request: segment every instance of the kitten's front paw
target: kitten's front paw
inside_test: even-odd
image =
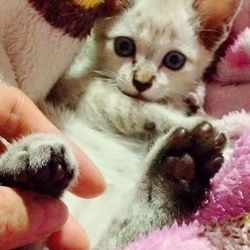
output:
[[[191,114],[196,114],[199,108],[200,108],[200,104],[196,97],[192,95],[189,95],[188,97],[184,99],[184,104],[185,102],[188,112],[186,113]]]
[[[72,152],[68,146],[60,137],[52,135],[31,135],[31,136],[24,138],[20,141],[15,143],[0,157],[0,182],[4,185],[18,187],[27,189],[55,196],[59,196],[62,192],[69,184],[75,176],[76,166],[77,165]]]
[[[168,181],[174,183],[175,194],[180,203],[185,207],[185,210],[191,210],[195,209],[204,196],[206,188],[209,186],[209,180],[220,168],[223,162],[223,157],[221,152],[226,142],[226,138],[224,134],[217,132],[208,122],[203,122],[190,131],[180,128],[174,131],[168,139],[164,148],[159,156],[158,171],[157,169],[158,174]]]

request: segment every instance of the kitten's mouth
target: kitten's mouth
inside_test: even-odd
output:
[[[142,93],[138,93],[133,95],[134,94],[129,94],[124,92],[122,93],[129,97],[135,99],[142,101],[149,102],[151,102],[151,100],[150,100],[144,96],[143,95]]]

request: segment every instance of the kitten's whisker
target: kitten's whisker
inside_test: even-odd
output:
[[[120,76],[114,72],[109,70],[105,70],[106,69],[102,70],[95,70],[94,73],[100,76],[107,77],[114,80],[115,81],[119,81],[124,82],[124,79]]]
[[[118,83],[117,80],[111,78],[105,78],[98,76],[96,77],[95,78],[95,79],[108,84],[107,86],[110,87],[117,87],[119,84]],[[120,82],[125,84],[126,83],[125,79],[119,79],[118,81],[120,81]]]
[[[119,76],[116,72],[106,69],[101,70],[103,71],[99,71],[99,73],[103,73],[114,78],[121,78],[121,76]]]
[[[112,78],[113,80],[114,76],[104,72],[98,72],[100,73],[95,73],[98,75],[104,77]]]
[[[110,87],[117,87],[118,86],[117,82],[111,79],[107,79],[99,77],[95,77],[95,80],[97,80],[101,82],[102,83],[107,83],[107,86]]]
[[[115,76],[113,77],[121,81],[125,82],[127,80],[122,76],[121,76],[118,74],[112,71],[106,69],[105,72],[106,72],[112,76]]]
[[[102,82],[113,83],[117,84],[117,83],[114,79],[108,78],[99,77],[95,77],[96,80],[100,80]]]
[[[116,73],[109,70],[96,70],[94,71],[96,74],[110,76],[114,77],[118,76]]]

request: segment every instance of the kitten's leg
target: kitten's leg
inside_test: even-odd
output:
[[[32,134],[10,144],[6,151],[0,157],[0,184],[3,185],[28,189],[55,196],[60,195],[62,191],[66,188],[73,179],[76,173],[77,163],[70,148],[64,140],[60,136],[44,134]]]
[[[183,100],[187,107],[187,110],[190,115],[195,114],[206,115],[204,108],[205,93],[206,93],[205,87],[205,83],[201,82],[194,91],[189,93]]]
[[[177,129],[173,132],[160,138],[155,147],[150,153],[153,160],[147,172],[148,180],[156,179],[158,181],[163,178],[168,184],[167,190],[172,192],[175,201],[179,211],[183,214],[191,212],[197,209],[204,197],[205,191],[209,186],[209,181],[220,168],[223,162],[222,151],[226,143],[226,138],[224,134],[216,131],[210,123],[206,122],[202,122],[191,130],[180,128]],[[154,186],[154,181],[150,183]]]
[[[221,153],[225,143],[225,135],[216,132],[214,128],[208,123],[205,122],[200,124],[190,131],[181,128],[174,130],[163,136],[158,140],[152,148],[147,157],[143,176],[136,192],[133,200],[119,217],[111,225],[109,234],[105,236],[101,243],[95,249],[119,249],[130,242],[135,240],[140,234],[146,234],[155,229],[160,228],[165,225],[169,225],[173,223],[175,219],[181,219],[187,214],[195,211],[201,203],[204,198],[207,189],[209,185],[209,180],[219,169],[223,161]]]

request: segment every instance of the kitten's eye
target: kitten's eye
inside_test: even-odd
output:
[[[168,68],[172,70],[180,70],[184,65],[186,61],[186,56],[180,52],[176,51],[171,51],[167,53],[163,59],[163,64]]]
[[[135,54],[136,48],[134,41],[131,38],[127,37],[117,37],[116,39],[115,37],[114,46],[115,51],[119,56],[126,57],[133,56]]]

